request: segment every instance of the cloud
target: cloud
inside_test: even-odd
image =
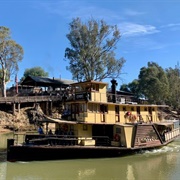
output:
[[[144,25],[133,23],[127,22],[123,22],[125,23],[121,23],[118,25],[120,30],[122,34],[122,36],[135,36],[144,35],[158,33],[159,31],[155,26],[149,25]]]
[[[179,28],[180,24],[180,23],[171,23],[169,24],[160,26],[162,27],[160,28],[173,27],[177,27],[178,26]]]
[[[124,12],[125,15],[130,16],[137,16],[145,14],[145,12],[141,12],[129,9],[126,9]]]
[[[39,3],[39,8],[43,9],[48,12],[48,13],[57,15],[66,19],[70,19],[74,18],[79,17],[82,19],[86,19],[92,17],[94,17],[100,19],[112,20],[113,19],[121,19],[119,16],[112,11],[107,9],[101,8],[103,7],[93,6],[91,5],[82,1],[73,1],[73,4],[72,1],[59,1],[61,2],[57,2],[51,3],[53,2],[47,2]]]
[[[172,23],[168,24],[160,26],[160,28],[167,29],[172,30],[170,31],[175,31],[180,30],[180,23]]]

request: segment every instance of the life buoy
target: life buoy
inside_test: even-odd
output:
[[[120,137],[119,134],[115,134],[114,139],[116,141],[120,141]]]
[[[67,132],[68,130],[68,125],[66,124],[64,124],[63,127],[64,132]]]

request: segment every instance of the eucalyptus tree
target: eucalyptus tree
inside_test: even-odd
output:
[[[71,47],[67,47],[65,51],[65,56],[66,60],[69,60],[69,66],[66,67],[72,74],[74,80],[80,81],[89,80],[98,80],[100,81],[106,78],[120,78],[121,70],[125,62],[124,58],[115,59],[115,51],[117,44],[120,39],[120,32],[116,26],[112,26],[108,25],[102,20],[99,21],[92,18],[85,23],[82,22],[80,18],[77,18],[72,20],[72,21],[69,25],[70,32],[66,35]]]
[[[20,62],[22,60],[23,56],[23,48],[13,40],[11,39],[10,30],[9,28],[2,26],[0,26],[0,64],[1,74],[0,78],[2,90],[2,96],[6,97],[6,86],[9,81],[10,81],[10,77],[14,74],[16,74],[19,68],[18,67],[18,62]]]
[[[32,76],[47,77],[49,76],[49,73],[45,71],[42,67],[36,66],[38,67],[34,67],[25,69],[23,76],[20,81],[22,82],[27,76],[31,75]]]
[[[121,91],[124,91],[129,92],[134,94],[134,98],[135,96],[138,100],[141,96],[142,98],[142,95],[140,91],[139,90],[139,80],[138,79],[134,79],[133,81],[127,84],[122,84],[120,88]]]
[[[122,84],[120,87],[120,91],[131,92],[130,88],[129,88],[128,84]]]
[[[157,63],[153,62],[148,62],[148,67],[143,67],[140,69],[139,80],[139,91],[147,98],[150,103],[164,104],[166,101],[168,96],[169,90],[169,83],[165,72]]]
[[[169,93],[167,103],[175,109],[179,109],[180,107],[180,71],[179,66],[177,66],[173,69],[174,68],[167,68],[166,71],[167,76],[169,84]]]

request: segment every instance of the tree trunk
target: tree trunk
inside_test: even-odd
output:
[[[2,89],[2,96],[5,97],[6,97],[6,84],[5,80],[3,80]]]

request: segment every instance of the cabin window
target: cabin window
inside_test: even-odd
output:
[[[80,109],[80,105],[78,104],[74,104],[72,107],[72,112],[77,113],[75,114],[79,114]]]
[[[87,107],[86,104],[79,104],[79,111],[82,112],[86,112],[87,111]]]
[[[72,104],[72,109],[71,107],[72,113],[74,113],[76,112],[76,108],[77,104]]]
[[[79,112],[83,112],[83,104],[79,104]]]
[[[100,105],[100,112],[103,113],[107,113],[108,111],[108,106],[106,105],[102,105],[104,104]]]
[[[121,134],[121,128],[116,128],[116,133]]]
[[[97,104],[93,104],[89,103],[88,106],[88,111],[91,112],[99,112],[99,105]],[[86,109],[86,111],[87,111],[87,110]]]
[[[89,103],[91,104],[88,104],[88,110],[89,112],[93,112],[93,104]]]
[[[140,114],[140,107],[138,105],[137,110],[137,114]]]
[[[100,106],[101,105],[97,104],[97,112],[100,113]]]
[[[88,105],[84,104],[84,112],[87,112],[87,106]]]
[[[99,91],[99,84],[92,84],[92,90],[95,91]]]
[[[119,114],[119,106],[115,106],[115,113],[118,114]]]
[[[98,104],[94,104],[93,106],[93,110],[94,112],[98,112]]]
[[[83,126],[83,131],[87,131],[88,129],[87,125],[85,123]]]

